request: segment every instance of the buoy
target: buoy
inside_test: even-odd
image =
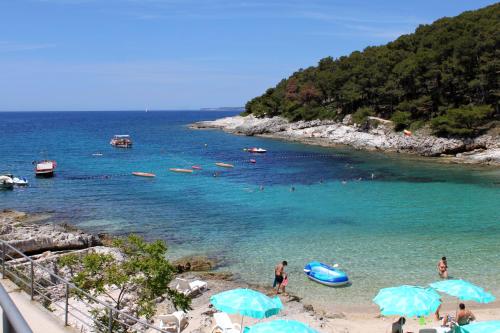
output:
[[[403,132],[405,136],[412,136],[412,132],[408,130],[404,130]]]
[[[202,170],[202,167],[198,166],[199,165],[196,165],[192,166],[192,169],[197,170]]]
[[[254,159],[250,159],[250,161],[248,162],[252,163],[256,163],[256,160]]]

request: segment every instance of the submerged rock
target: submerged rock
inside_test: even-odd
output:
[[[173,266],[176,267],[179,273],[191,271],[210,271],[216,267],[216,261],[205,256],[193,256],[189,256],[181,258],[172,262]]]

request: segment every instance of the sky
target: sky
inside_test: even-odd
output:
[[[466,10],[477,9],[496,2],[481,0],[388,0],[382,1],[364,0],[128,0],[0,0],[0,111],[138,110],[195,109],[207,107],[240,106],[299,69],[314,65],[322,58],[329,56],[338,57],[371,45],[385,44],[403,34],[412,33],[419,24],[427,24],[444,16],[454,16]]]

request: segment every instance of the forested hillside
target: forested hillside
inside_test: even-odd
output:
[[[430,124],[435,134],[446,136],[473,136],[490,127],[499,119],[500,29],[500,3],[479,10],[467,12],[452,18],[443,18],[429,25],[420,25],[413,34],[405,35],[383,46],[368,47],[361,52],[357,51],[337,59],[329,57],[320,60],[318,66],[301,69],[246,104],[246,114],[252,114],[258,117],[268,117],[280,115],[292,121],[318,119],[342,119],[348,114],[352,114],[354,122],[361,123],[370,115],[393,120],[397,131],[406,128],[414,129]]]

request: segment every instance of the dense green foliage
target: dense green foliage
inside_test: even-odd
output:
[[[112,307],[118,310],[123,309],[125,297],[136,294],[137,315],[149,318],[155,313],[155,300],[159,297],[166,295],[171,299],[176,307],[186,310],[190,308],[190,299],[174,290],[170,289],[168,285],[175,276],[175,270],[165,257],[167,249],[166,244],[160,240],[150,243],[144,241],[140,236],[131,235],[126,238],[114,240],[113,245],[124,254],[124,260],[116,260],[113,255],[94,252],[88,253],[81,258],[73,254],[61,257],[59,263],[63,266],[69,267],[73,276],[71,280],[76,286],[94,297],[104,296],[112,302]],[[96,308],[92,313],[97,322],[104,323],[106,328],[109,315],[108,310]],[[118,322],[114,322],[114,331],[126,331],[125,327],[121,327]],[[77,296],[92,301],[86,295],[76,293]],[[99,326],[95,327],[99,332]]]
[[[357,51],[337,59],[329,57],[322,59],[317,66],[299,70],[287,79],[282,80],[276,87],[268,89],[262,96],[254,98],[246,104],[246,113],[260,117],[283,116],[292,121],[316,119],[341,119],[348,114],[353,114],[354,121],[362,121],[370,114],[395,121],[397,130],[401,130],[417,122],[419,127],[425,123],[430,123],[438,135],[473,135],[477,133],[476,127],[494,119],[498,119],[500,95],[498,77],[500,70],[500,3],[479,10],[467,12],[453,18],[443,18],[430,25],[420,25],[413,34],[404,35],[387,45],[367,48],[362,52]],[[476,119],[464,125],[457,113],[465,113]],[[493,110],[485,116],[482,111],[487,106]]]

